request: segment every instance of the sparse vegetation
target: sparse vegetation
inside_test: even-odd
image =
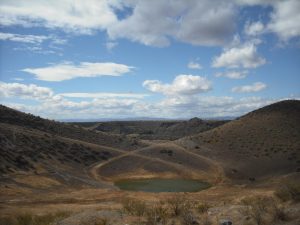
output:
[[[189,207],[189,202],[187,202],[187,201],[183,196],[178,194],[179,195],[175,195],[167,200],[167,202],[169,205],[171,212],[172,215],[174,216],[178,216],[185,210],[187,210],[188,205]]]
[[[60,211],[62,212],[50,213],[42,215],[34,215],[30,213],[26,213],[20,214],[13,216],[1,217],[0,220],[0,224],[3,225],[50,225],[69,216],[71,214],[68,212]]]
[[[289,220],[289,217],[287,213],[284,209],[285,208],[273,199],[274,198],[259,196],[254,196],[252,197],[246,197],[246,198],[242,200],[242,203],[247,206],[247,208],[243,210],[242,210],[245,216],[249,217],[256,225],[270,225],[274,223],[275,222],[281,221],[285,221]]]
[[[289,220],[289,216],[282,205],[274,204],[273,207],[272,215],[273,219],[273,222],[282,221],[287,221]]]
[[[168,208],[168,206],[164,204],[166,203],[161,202],[151,207],[148,207],[146,211],[146,225],[155,225],[157,224],[166,225],[169,217]]]
[[[195,207],[196,207],[197,212],[199,212],[201,214],[207,213],[210,207],[207,203],[203,202],[205,203],[196,203]]]
[[[196,217],[195,216],[192,211],[188,210],[184,210],[182,213],[181,217],[182,223],[184,225],[191,225],[200,224],[197,221]]]
[[[269,110],[264,114],[265,109],[256,111],[218,128],[174,141],[150,140],[140,140],[144,137],[155,139],[156,132],[152,132],[152,127],[145,126],[136,133],[129,135],[114,135],[76,126],[46,120],[18,112],[6,113],[0,120],[0,161],[1,182],[0,188],[5,194],[1,199],[1,206],[5,211],[14,210],[20,205],[25,208],[37,202],[38,206],[33,209],[40,212],[34,215],[30,213],[18,214],[11,216],[0,215],[0,225],[57,225],[56,222],[68,216],[68,213],[53,213],[45,214],[46,207],[58,203],[59,207],[74,207],[74,213],[83,210],[82,216],[72,215],[82,225],[111,225],[115,224],[108,215],[116,216],[118,220],[129,220],[128,224],[159,225],[181,224],[186,225],[210,225],[219,216],[225,215],[234,221],[246,220],[242,224],[260,225],[283,224],[287,221],[295,221],[300,194],[300,184],[295,181],[299,175],[295,173],[299,169],[299,127],[297,114],[299,106],[282,107],[275,113]],[[181,194],[163,193],[157,194],[140,192],[136,194],[110,188],[113,181],[124,178],[131,177],[146,177],[181,178],[206,179],[215,186],[202,192]],[[162,130],[183,126],[206,122],[195,120],[190,121],[166,123],[159,121]],[[271,196],[277,183],[283,184],[274,192],[274,199],[262,195]],[[98,206],[103,212],[92,213],[88,210]],[[123,126],[121,133],[131,133],[130,128]],[[271,183],[261,181],[266,177],[272,177]],[[121,203],[121,213],[119,201],[115,198],[125,198]],[[86,210],[93,217],[89,218],[85,217]],[[169,132],[162,139],[170,139]],[[57,195],[47,195],[58,190]],[[177,132],[171,139],[176,138]],[[3,112],[10,112],[8,108]],[[135,125],[134,130],[140,125]]]
[[[300,183],[296,182],[290,182],[278,188],[275,192],[275,196],[276,196],[281,200],[285,202],[286,201],[293,200],[291,201],[299,202],[300,200]]]
[[[209,225],[212,224],[207,214],[209,207],[208,203],[199,203],[191,201],[181,194],[176,194],[170,197],[165,201],[161,201],[151,204],[147,206],[144,202],[127,198],[122,201],[123,210],[126,214],[131,215],[142,217],[145,219],[145,225],[163,225],[170,224],[169,222],[172,220],[180,221],[180,224],[186,225],[205,224]]]
[[[124,198],[126,199],[123,199],[121,203],[122,203],[123,209],[124,212],[129,214],[130,215],[139,216],[143,216],[145,214],[146,210],[146,206],[145,202],[133,199],[128,198]]]

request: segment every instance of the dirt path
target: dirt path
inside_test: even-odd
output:
[[[131,151],[124,151],[120,150],[119,152],[122,152],[122,154],[113,158],[110,159],[104,162],[98,163],[96,163],[90,167],[89,172],[90,176],[99,181],[103,182],[104,178],[99,175],[99,171],[102,167],[127,156],[135,156],[141,158],[146,159],[150,161],[154,161],[159,162],[172,167],[177,170],[180,174],[183,174],[187,176],[191,174],[195,173],[195,171],[192,171],[188,168],[179,164],[167,161],[159,158],[146,156],[137,153],[139,153],[152,147],[159,146],[167,145],[181,150],[188,154],[198,158],[207,162],[211,165],[213,165],[212,168],[213,169],[216,182],[218,183],[223,179],[224,175],[224,173],[222,167],[216,162],[210,159],[190,151],[189,151],[173,142],[170,141],[162,144],[151,143],[149,146],[135,150]]]
[[[187,175],[192,172],[188,171],[187,172],[187,168],[178,164],[170,162],[164,161],[166,160],[151,157],[145,156],[138,154],[140,152],[150,147],[151,146],[147,146],[147,147],[124,153],[124,154],[118,156],[110,159],[104,162],[99,163],[94,166],[90,169],[90,173],[93,178],[102,182],[103,182],[104,179],[99,175],[99,171],[101,168],[102,167],[114,161],[130,155],[145,159],[149,160],[150,161],[154,161],[162,163],[172,167],[178,171],[178,173],[184,174]]]

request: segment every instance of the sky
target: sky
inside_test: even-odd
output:
[[[74,119],[96,120],[101,119],[148,118],[167,118],[171,119],[196,117],[205,118],[238,116],[274,102],[287,99],[300,99],[300,0],[294,0],[122,0],[13,0],[0,0],[0,104],[47,118],[59,120]]]

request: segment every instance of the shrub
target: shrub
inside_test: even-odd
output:
[[[265,223],[270,213],[270,206],[273,206],[274,204],[274,200],[271,198],[257,196],[255,197],[249,197],[242,200],[242,204],[243,202],[247,207],[244,213],[251,218],[252,218],[257,225],[261,225]]]
[[[17,218],[18,225],[30,225],[34,224],[33,217],[31,214],[27,213],[25,214],[24,214],[17,216],[17,217],[16,220]]]
[[[289,219],[288,215],[285,211],[283,207],[276,204],[274,204],[273,207],[273,222],[280,221],[287,221]]]
[[[300,183],[295,183],[290,182],[283,186],[282,186],[276,190],[274,194],[280,199],[284,202],[287,201],[291,200],[297,202],[299,202],[300,200]]]
[[[196,219],[196,218],[193,213],[189,210],[184,210],[182,213],[181,218],[182,216],[182,224],[185,225],[192,225],[199,224]]]
[[[203,215],[205,216],[202,216],[200,221],[202,222],[199,224],[206,225],[212,225],[213,223],[210,218],[209,218],[207,214]]]
[[[62,211],[59,212],[46,214],[45,215],[37,216],[34,217],[34,221],[36,225],[48,225],[54,222],[56,222],[60,220],[69,216],[70,214],[70,212]]]
[[[207,212],[210,207],[207,203],[200,203],[196,204],[196,209],[199,213],[204,214],[202,213],[207,213]]]
[[[129,214],[130,215],[139,216],[143,216],[145,214],[146,210],[146,204],[144,202],[137,200],[127,198],[122,201],[122,203],[124,212]]]
[[[160,203],[159,205],[155,205],[152,207],[147,209],[146,214],[146,225],[153,225],[160,224],[165,225],[167,224],[168,214],[168,209],[164,203]]]
[[[175,216],[179,216],[183,211],[184,210],[187,208],[189,203],[182,197],[184,196],[179,195],[175,195],[167,200],[167,202],[169,205],[170,211],[171,209],[171,214]]]
[[[153,209],[159,217],[160,222],[164,225],[165,224],[166,224],[168,216],[169,216],[169,214],[168,210],[169,206],[164,202],[159,202],[159,204],[155,205]]]

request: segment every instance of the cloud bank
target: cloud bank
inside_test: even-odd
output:
[[[225,96],[181,95],[168,95],[159,101],[155,102],[147,102],[142,98],[130,95],[124,96],[119,93],[109,93],[98,94],[93,96],[94,93],[79,94],[82,97],[92,97],[84,101],[73,100],[66,98],[78,96],[78,94],[69,93],[55,93],[50,88],[40,87],[33,84],[8,83],[0,82],[0,88],[1,103],[19,110],[31,113],[53,119],[80,119],[119,118],[142,117],[154,117],[179,118],[190,118],[195,116],[204,117],[229,116],[239,116],[253,110],[283,99],[279,98],[275,99],[256,97],[236,98]],[[31,105],[27,105],[5,101],[11,98],[24,98],[36,100],[37,104]]]

